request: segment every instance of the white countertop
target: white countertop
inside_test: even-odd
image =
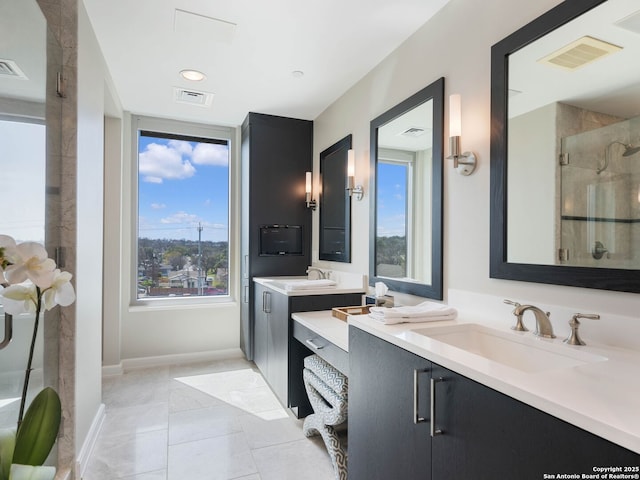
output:
[[[562,344],[562,338],[538,341],[558,343],[563,348],[577,348],[584,352],[607,357],[604,361],[566,368],[546,370],[538,373],[526,373],[486,359],[422,335],[407,335],[407,331],[465,323],[481,323],[470,317],[461,316],[455,321],[385,325],[365,315],[351,315],[348,323],[391,343],[554,416],[640,454],[640,383],[638,379],[640,364],[640,352],[591,343],[583,347],[573,347]],[[293,318],[348,352],[348,324],[331,316],[331,311],[295,313]],[[505,327],[503,331],[512,335],[522,335]]]
[[[285,295],[290,296],[328,295],[333,294],[361,293],[364,294],[366,290],[360,275],[352,280],[348,278],[343,279],[338,279],[336,287],[311,288],[296,290],[286,290],[283,285],[288,280],[300,280],[308,277],[301,276],[253,277],[254,282],[258,283]],[[342,276],[346,277],[345,273],[341,272]]]
[[[301,324],[329,341],[348,353],[348,326],[346,321],[333,317],[331,311],[316,311],[314,312],[300,312],[292,314],[292,318]]]

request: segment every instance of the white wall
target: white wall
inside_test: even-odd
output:
[[[509,185],[508,197],[509,207],[507,214],[508,236],[508,262],[535,264],[556,264],[555,247],[555,229],[557,212],[556,183],[556,171],[558,162],[556,156],[556,104],[553,103],[509,120],[509,138],[507,150],[509,157],[508,181]]]
[[[369,167],[369,121],[441,76],[445,77],[445,96],[459,92],[462,96],[462,150],[474,150],[479,159],[479,167],[470,177],[459,176],[453,170],[449,161],[445,161],[444,198],[444,275],[445,299],[458,302],[485,294],[492,299],[484,308],[492,309],[495,316],[511,323],[510,309],[499,300],[505,298],[551,306],[558,305],[579,311],[600,313],[603,317],[599,324],[586,326],[593,335],[606,335],[611,342],[630,342],[628,332],[639,327],[640,295],[491,279],[489,273],[490,155],[490,64],[491,46],[560,2],[556,0],[541,0],[534,2],[506,0],[451,0],[437,15],[316,119],[314,130],[314,167],[317,172],[319,152],[347,134],[353,133],[353,147],[356,152],[356,178],[367,186]],[[365,195],[365,200],[353,203],[353,260],[351,264],[320,262],[323,267],[368,273],[369,198]],[[553,321],[560,333],[568,320],[563,310],[550,308],[562,312]],[[317,229],[318,212],[314,212],[314,229]],[[612,330],[620,333],[616,338],[611,337]],[[445,126],[449,120],[445,111]]]
[[[146,305],[135,305],[132,299],[132,280],[136,274],[134,244],[137,212],[133,184],[136,175],[137,161],[131,145],[131,114],[126,114],[123,121],[124,147],[124,158],[121,184],[109,190],[106,200],[107,213],[118,208],[117,214],[109,216],[114,220],[113,228],[119,232],[120,253],[116,284],[119,289],[119,318],[105,318],[105,322],[119,326],[120,336],[111,335],[107,347],[111,353],[110,357],[105,357],[105,366],[117,370],[123,360],[133,366],[156,363],[160,361],[173,361],[194,360],[214,356],[219,353],[239,353],[239,330],[240,306],[238,301],[239,289],[239,230],[240,226],[239,213],[240,197],[239,174],[239,129],[236,129],[236,136],[231,155],[232,194],[236,198],[231,200],[232,209],[230,217],[231,255],[229,260],[231,273],[230,298],[229,302],[200,305],[174,305],[170,306]],[[121,357],[112,354],[119,349]],[[163,360],[156,358],[161,356],[171,356]],[[120,339],[120,345],[114,344]]]
[[[80,1],[78,12],[78,46],[77,137],[77,267],[75,282],[77,292],[75,349],[76,367],[75,390],[76,412],[76,455],[80,454],[89,434],[93,422],[101,407],[102,298],[103,294],[102,264],[103,260],[103,139],[105,85],[108,75],[101,52],[82,3]]]

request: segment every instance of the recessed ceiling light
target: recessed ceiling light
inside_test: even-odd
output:
[[[294,78],[300,78],[304,76],[304,72],[299,70],[295,70],[291,73]]]
[[[185,70],[180,71],[180,75],[185,79],[191,81],[201,81],[205,79],[206,78],[205,74],[201,72],[196,70],[187,69]]]

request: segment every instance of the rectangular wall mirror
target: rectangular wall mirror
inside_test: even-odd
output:
[[[640,101],[640,5],[634,0],[588,0],[564,2],[494,46],[492,50],[492,113],[491,168],[492,213],[491,226],[491,277],[640,293]]]
[[[352,147],[352,135],[348,135],[320,153],[320,165],[321,187],[319,206],[319,226],[320,230],[319,241],[319,259],[347,263],[351,262],[351,198],[347,189],[347,172],[348,152]]]
[[[392,290],[435,299],[442,299],[442,214],[443,112],[444,79],[441,78],[373,120],[370,125],[371,157],[371,169],[370,188],[371,195],[370,268],[370,283],[383,282]]]

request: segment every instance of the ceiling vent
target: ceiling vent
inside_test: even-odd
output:
[[[399,135],[404,136],[414,137],[418,137],[422,136],[425,132],[425,129],[420,127],[410,127],[404,131],[399,134]]]
[[[213,98],[213,93],[197,91],[180,87],[174,87],[174,98],[175,102],[205,107],[211,106]]]
[[[589,36],[585,36],[573,42],[545,57],[539,60],[538,63],[548,64],[568,70],[574,70],[594,61],[616,52],[623,48]]]
[[[28,79],[26,76],[14,61],[4,59],[0,59],[0,76],[3,76],[17,78]]]

